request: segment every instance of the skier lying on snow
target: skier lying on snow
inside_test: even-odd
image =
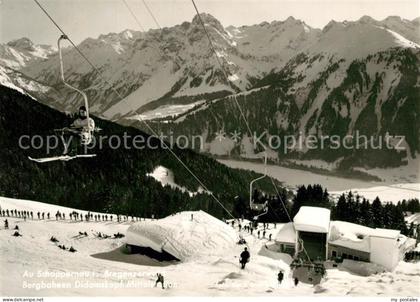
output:
[[[89,117],[89,120],[87,117],[87,111],[85,106],[80,106],[77,117],[70,126],[70,129],[75,130],[73,133],[70,133],[69,143],[69,147],[65,151],[64,155],[71,153],[70,155],[74,155],[78,153],[78,148],[80,144],[85,145],[90,143],[91,137],[89,137],[95,128],[95,123],[93,119]]]

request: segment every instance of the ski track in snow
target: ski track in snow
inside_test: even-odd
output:
[[[19,224],[22,237],[11,237],[13,231],[0,228],[0,248],[1,254],[0,263],[3,273],[0,280],[0,289],[3,296],[70,296],[74,295],[95,296],[193,296],[255,296],[259,295],[270,296],[338,295],[393,296],[418,296],[420,292],[417,286],[420,281],[420,263],[412,264],[401,262],[394,272],[363,277],[352,274],[345,270],[329,269],[326,280],[321,284],[323,291],[315,295],[319,288],[300,283],[297,288],[292,285],[286,258],[265,248],[266,239],[260,240],[246,233],[244,235],[251,253],[251,260],[244,271],[239,269],[238,256],[244,247],[235,244],[231,250],[223,250],[223,256],[207,256],[174,265],[162,266],[150,266],[98,259],[90,255],[114,250],[125,243],[125,239],[100,239],[93,236],[97,231],[110,235],[117,232],[125,233],[132,222],[78,222],[67,220],[57,221],[53,219],[46,221],[30,220],[24,221],[18,218],[8,218],[10,229]],[[67,214],[74,209],[30,201],[5,198],[0,198],[0,207],[11,209],[55,212],[59,210]],[[93,285],[102,282],[120,282],[122,279],[124,285],[128,282],[141,282],[141,288],[133,287],[112,289],[75,287],[77,283]],[[22,288],[23,282],[67,282],[72,286],[68,289],[34,289]],[[58,278],[47,277],[37,278],[38,271],[62,273],[77,272],[88,272],[93,275],[86,277],[67,276]],[[76,254],[61,250],[48,240],[53,234],[61,243],[76,248]],[[172,284],[170,289],[153,288],[157,272],[164,274],[166,284]],[[285,269],[285,279],[280,286],[275,282],[279,268]],[[270,225],[266,234],[272,233],[274,239],[280,225],[275,229]],[[88,237],[75,237],[79,231],[87,231]],[[131,276],[125,277],[115,274],[138,273],[135,277]],[[208,249],[217,249],[218,245],[209,245]],[[34,277],[24,276],[25,273],[35,273]],[[211,235],[212,230],[208,228],[206,237]],[[189,240],[204,240],[194,236]],[[128,257],[140,257],[135,254]],[[105,275],[111,271],[114,275]]]

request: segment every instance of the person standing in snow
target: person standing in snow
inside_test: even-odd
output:
[[[280,270],[278,274],[278,280],[279,284],[281,284],[284,277],[284,274],[282,270]]]
[[[245,247],[243,252],[240,255],[241,270],[242,269],[246,268],[245,267],[246,263],[248,263],[250,258],[250,254],[248,250],[247,251],[247,247]]]
[[[269,241],[273,240],[272,239],[272,234],[270,232],[269,237]]]
[[[294,278],[294,285],[297,286],[299,282],[298,278]]]
[[[260,237],[260,230],[258,230],[257,234],[258,236],[258,240]]]
[[[157,279],[155,283],[155,287],[157,287],[157,284],[160,283],[161,283],[162,287],[163,290],[164,288],[164,278],[162,274],[158,273],[157,274]]]
[[[9,227],[8,221],[7,218],[4,222],[4,225],[5,229],[8,229]]]

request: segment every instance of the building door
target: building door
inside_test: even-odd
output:
[[[299,238],[303,241],[304,247],[312,262],[313,261],[319,259],[324,261],[326,256],[326,246],[327,234],[323,233],[303,232],[299,231]],[[303,259],[307,259],[305,252],[306,251],[302,251],[299,256]]]

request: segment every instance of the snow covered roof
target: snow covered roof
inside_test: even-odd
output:
[[[400,238],[400,243],[401,245],[405,244],[405,236],[400,235],[400,230],[382,229],[376,228],[376,229],[352,223],[341,221],[332,221],[330,230],[329,243],[339,246],[370,253],[370,237],[396,238],[394,239]]]
[[[332,221],[330,230],[329,243],[334,245],[356,250],[365,252],[370,253],[370,241],[369,236],[373,233],[374,229],[356,224],[342,221]]]
[[[296,230],[301,231],[310,232],[325,233],[329,233],[330,215],[330,210],[325,208],[316,207],[302,206],[294,218],[294,225]]]
[[[398,230],[387,229],[375,228],[374,232],[370,236],[379,237],[394,239],[397,239],[400,234],[400,231]]]
[[[156,251],[160,252],[164,251],[181,260],[188,260],[194,258],[199,258],[205,256],[215,256],[228,250],[230,250],[236,246],[237,238],[235,230],[223,222],[203,211],[185,211],[161,219],[150,221],[143,221],[135,223],[128,228],[126,236],[126,240],[127,244],[145,247],[149,247]]]
[[[293,245],[296,241],[296,232],[294,226],[292,222],[290,222],[279,226],[279,230],[275,239],[276,242],[281,243],[293,243]]]

